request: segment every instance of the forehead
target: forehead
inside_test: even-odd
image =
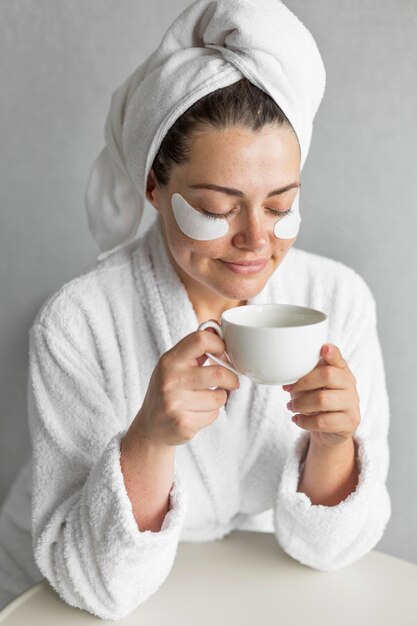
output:
[[[218,182],[219,174],[230,185],[235,181],[249,180],[270,179],[270,176],[277,183],[284,183],[299,173],[300,157],[298,142],[293,132],[288,128],[269,125],[256,132],[242,127],[234,127],[227,129],[207,129],[193,133],[190,139],[190,157],[187,162],[177,168],[177,172],[180,177],[185,177],[189,180],[195,178],[194,182],[202,182],[201,177],[209,182]],[[216,177],[216,181],[208,180]]]

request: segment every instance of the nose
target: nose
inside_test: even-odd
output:
[[[252,214],[241,220],[238,227],[238,230],[233,237],[233,243],[236,247],[259,251],[265,247],[269,241],[268,222],[260,216]]]

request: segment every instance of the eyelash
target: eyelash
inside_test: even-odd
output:
[[[210,212],[203,210],[205,215],[210,219],[223,219],[231,217],[234,213],[234,209],[233,209],[227,213],[221,215],[219,214],[210,213]],[[274,215],[283,217],[288,215],[292,213],[292,208],[289,208],[288,210],[284,212],[271,209],[266,209],[269,211]]]

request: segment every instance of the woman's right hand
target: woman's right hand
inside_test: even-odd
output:
[[[200,366],[207,360],[206,351],[220,358],[225,352],[225,342],[211,329],[206,330],[198,330],[184,337],[160,358],[152,374],[142,406],[132,424],[134,429],[138,428],[142,439],[156,447],[172,446],[182,444],[190,440],[202,429],[210,425],[218,416],[228,397],[227,391],[239,388],[239,380],[237,375],[228,369],[219,365]],[[211,390],[210,387],[219,387]]]

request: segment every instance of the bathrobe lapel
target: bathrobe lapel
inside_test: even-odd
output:
[[[218,417],[210,426],[201,430],[187,445],[211,497],[214,509],[220,523],[227,523],[239,509],[239,484],[242,473],[256,455],[264,430],[262,426],[268,413],[277,411],[277,392],[281,388],[254,384],[245,377],[241,377],[241,389],[230,393],[226,405],[222,408]],[[158,217],[138,245],[134,253],[134,270],[139,291],[150,331],[153,335],[159,357],[198,327],[198,320],[184,285],[172,265],[166,250],[162,235],[160,222]],[[263,291],[247,303],[274,302],[285,302],[281,278],[275,277],[273,294],[268,283]],[[250,428],[241,422],[248,413],[248,402],[250,406]],[[250,442],[247,453],[243,454],[248,438]]]

